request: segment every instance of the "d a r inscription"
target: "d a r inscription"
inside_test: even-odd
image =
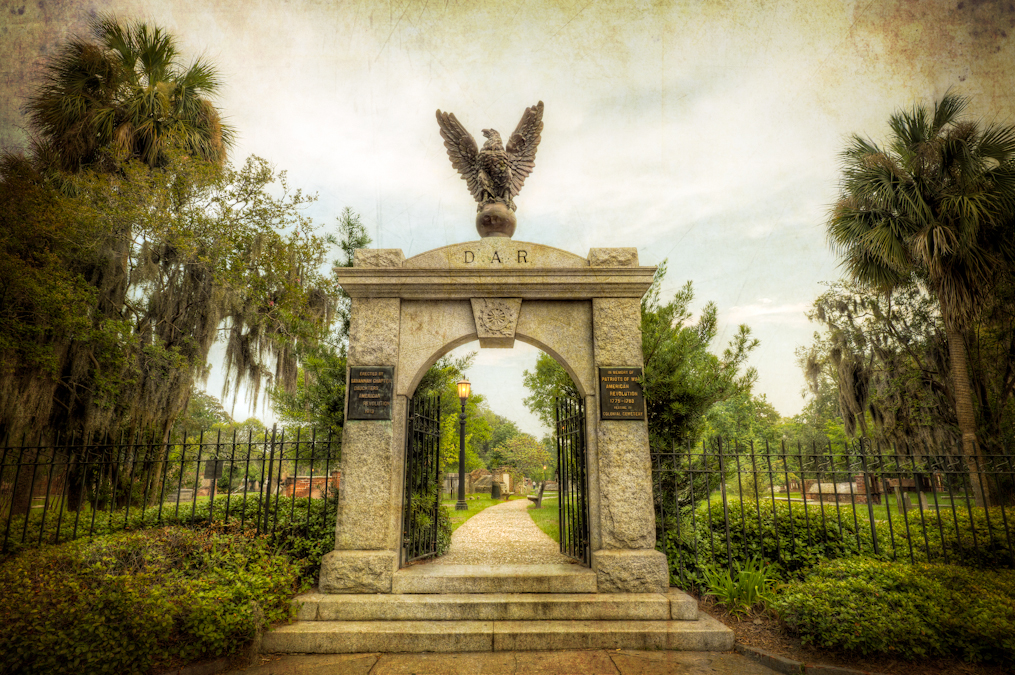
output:
[[[526,264],[530,263],[528,251],[521,249],[507,251],[502,254],[500,251],[496,250],[484,257],[482,252],[480,255],[479,262],[489,264],[503,264],[506,262],[514,262],[518,264]],[[463,251],[463,264],[472,264],[477,262],[477,251],[469,250]]]
[[[348,409],[347,420],[390,420],[394,370],[393,366],[350,366],[348,398]]]
[[[642,368],[599,368],[600,420],[645,420],[645,406],[643,392],[641,384],[642,374]]]

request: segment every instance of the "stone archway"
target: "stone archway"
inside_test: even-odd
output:
[[[442,355],[458,346],[478,339],[481,347],[511,347],[517,338],[551,354],[571,375],[586,403],[591,557],[600,592],[666,592],[669,578],[664,554],[654,551],[655,532],[647,426],[645,419],[600,419],[598,368],[641,368],[640,300],[651,284],[655,267],[639,267],[636,248],[592,249],[586,259],[560,249],[491,236],[483,240],[443,247],[406,259],[399,249],[357,249],[353,268],[340,272],[338,281],[352,298],[349,356],[350,372],[385,373],[390,399],[382,402],[391,413],[366,419],[349,419],[351,387],[347,387],[347,420],[343,431],[342,482],[336,527],[336,550],[326,555],[322,563],[320,591],[336,593],[389,593],[399,556],[406,411],[408,399],[428,367]]]

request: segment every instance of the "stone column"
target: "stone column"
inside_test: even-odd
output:
[[[597,574],[599,592],[667,592],[669,577],[665,555],[655,550],[655,521],[647,420],[601,420],[598,404],[587,412],[597,420],[598,508],[601,549],[592,552],[592,568]],[[593,345],[595,367],[643,367],[640,324],[641,320],[640,298],[594,298],[593,303]],[[607,262],[602,266],[637,266],[636,251],[633,263],[620,253],[630,249],[614,249],[618,254],[597,256]],[[595,263],[596,256],[590,254],[590,262]]]
[[[341,467],[342,478],[337,510],[335,549],[323,557],[319,588],[324,593],[391,593],[393,574],[398,566],[401,486],[404,460],[403,454],[406,396],[394,396],[392,402],[392,420],[346,420],[343,431]],[[396,298],[354,298],[352,303],[348,366],[398,366],[400,300]],[[378,255],[387,251],[369,251],[374,256],[364,261],[357,250],[356,266],[400,266],[401,251],[389,261]]]

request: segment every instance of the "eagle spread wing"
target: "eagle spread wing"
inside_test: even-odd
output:
[[[473,197],[478,201],[482,199],[482,192],[479,176],[480,170],[478,146],[474,138],[469,134],[455,117],[453,113],[443,113],[438,109],[436,114],[440,129],[440,133],[453,166],[467,183],[468,188]]]
[[[507,142],[506,151],[511,170],[510,194],[512,198],[518,195],[527,177],[534,167],[534,160],[543,126],[542,117],[544,106],[540,100],[537,105],[527,108],[516,128]]]

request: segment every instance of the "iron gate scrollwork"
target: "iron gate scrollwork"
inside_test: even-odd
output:
[[[556,414],[557,465],[558,471],[560,552],[589,566],[590,562],[590,548],[586,459],[586,423],[585,404],[582,398],[562,397],[555,400]]]
[[[440,506],[440,393],[424,394],[417,393],[409,402],[407,420],[403,526],[403,539],[401,551],[401,565],[436,555],[438,542],[438,510]]]

